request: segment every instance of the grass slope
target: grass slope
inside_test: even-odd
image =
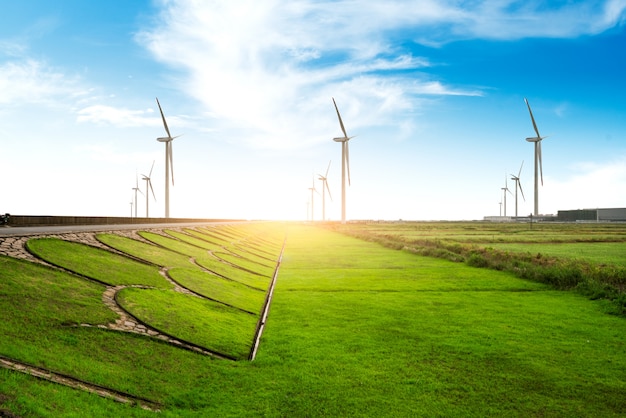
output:
[[[260,290],[251,288],[240,283],[220,277],[210,273],[194,269],[174,268],[167,271],[171,278],[185,287],[203,296],[246,311],[254,313],[259,313],[262,307],[265,297],[265,292]]]
[[[225,263],[219,258],[211,254],[204,249],[180,240],[149,232],[142,231],[138,233],[148,240],[166,249],[170,250],[179,254],[194,258],[196,263],[204,268],[224,277],[255,288],[261,290],[265,290],[269,284],[269,276],[262,276],[254,272],[253,268],[259,268],[255,265],[251,264],[239,263],[252,269],[247,271],[242,267]]]
[[[172,288],[172,285],[161,276],[156,266],[145,264],[129,258],[108,251],[82,244],[54,238],[29,239],[25,245],[29,251],[50,263],[110,285],[142,285],[166,288]]]
[[[152,289],[125,288],[118,293],[117,298],[118,303],[139,319],[168,334],[216,352],[239,359],[247,359],[250,350],[258,317],[212,301],[175,292]]]
[[[114,234],[97,234],[96,237],[99,241],[117,250],[159,266],[164,267],[191,267],[193,264],[188,257],[158,246]]]

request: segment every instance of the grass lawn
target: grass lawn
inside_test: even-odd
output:
[[[626,242],[578,242],[576,243],[561,243],[548,245],[528,243],[529,244],[505,243],[491,245],[493,248],[518,252],[527,252],[535,254],[540,253],[546,255],[570,258],[576,260],[580,260],[589,261],[600,264],[601,263],[614,264],[622,267],[626,267]]]
[[[145,338],[94,329],[58,327],[65,322],[88,316],[93,321],[108,319],[99,301],[99,285],[24,262],[5,262],[0,269],[0,300],[2,311],[28,306],[30,300],[44,300],[32,316],[27,309],[14,320],[24,324],[22,332],[10,322],[1,329],[0,354],[26,359],[160,402],[163,417],[248,416],[353,416],[496,417],[507,416],[618,417],[626,414],[626,318],[604,314],[603,305],[572,292],[553,290],[546,285],[517,278],[510,274],[397,251],[320,228],[293,224],[291,228],[267,324],[255,362],[217,360]],[[151,413],[94,397],[0,369],[0,406],[24,416],[79,416],[81,410],[92,416],[155,416]],[[185,301],[166,298],[171,291],[126,289],[136,309],[146,304],[157,321],[171,327],[189,324],[191,316],[209,318],[209,308],[181,294]],[[66,298],[64,291],[37,295],[51,283],[66,283],[61,289],[78,287],[86,296]],[[182,330],[210,342],[213,324],[206,322],[199,327]],[[227,346],[238,347],[236,325],[234,329]]]
[[[259,363],[272,360],[290,364],[298,373],[300,396],[295,389],[282,414],[296,413],[308,407],[310,415],[361,416],[618,416],[626,412],[626,320],[604,314],[600,305],[573,293],[552,290],[542,285],[518,279],[508,274],[382,249],[377,245],[310,229],[291,232],[260,356]],[[405,264],[407,271],[402,276],[396,273],[397,266]],[[315,265],[305,263],[312,252],[317,257]]]

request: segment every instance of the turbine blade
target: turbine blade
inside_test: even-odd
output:
[[[329,188],[327,180],[325,180],[326,189],[328,192],[329,197],[331,200],[332,202],[332,197],[331,195],[330,188]]]
[[[344,139],[348,137],[340,115],[340,113],[337,106],[334,98],[332,98],[336,111],[339,121],[342,131],[344,135]]]
[[[153,197],[156,202],[156,197],[153,189],[152,184],[150,179],[147,180],[147,181],[151,191],[152,191]]]
[[[518,184],[519,188],[521,193],[524,200],[525,202],[525,198],[522,188],[521,184],[518,179],[517,186]]]
[[[517,178],[518,176],[518,180],[521,174],[522,169],[524,162],[525,161],[522,161],[519,172]]]
[[[534,118],[532,111],[527,99],[525,97],[524,99],[527,105],[530,115],[533,125],[535,131],[537,135],[537,138],[541,138],[536,124]]]
[[[160,112],[164,126],[165,129],[169,138],[171,138],[171,135],[165,118],[163,113],[162,109],[158,100],[158,98],[156,98],[156,99]]]
[[[324,177],[326,178],[328,175],[329,170],[331,162],[330,160]]]
[[[153,159],[153,163],[151,167],[150,174],[146,177],[150,178],[154,165],[155,161]]]

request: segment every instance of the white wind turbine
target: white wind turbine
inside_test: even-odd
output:
[[[348,185],[350,185],[349,155],[349,150],[348,143],[350,139],[354,137],[348,137],[339,112],[338,108],[333,97],[333,102],[336,110],[340,125],[344,136],[342,137],[336,137],[332,140],[336,142],[341,142],[342,146],[342,209],[341,222],[344,223],[346,222],[346,186],[345,184],[346,170],[347,168],[348,180]]]
[[[136,173],[136,186],[133,188],[132,189],[134,192],[134,208],[135,206],[134,213],[134,217],[137,218],[137,192],[143,194],[140,190],[138,184],[138,178]],[[131,212],[131,218],[132,216],[132,210]]]
[[[181,135],[173,137],[171,135],[168,126],[158,99],[157,97],[156,99],[160,112],[165,130],[167,134],[167,137],[161,137],[157,138],[157,141],[165,143],[165,211],[165,217],[169,219],[169,176],[171,170],[172,181],[172,185],[174,185],[173,162],[172,141]]]
[[[535,163],[534,168],[534,215],[538,216],[539,212],[538,207],[538,186],[539,172],[541,177],[541,184],[543,185],[542,167],[542,163],[541,142],[545,137],[541,137],[538,130],[537,126],[535,122],[533,114],[527,99],[524,98],[528,108],[534,129],[536,133],[537,137],[529,137],[525,140],[529,142],[534,142],[534,159]]]
[[[506,193],[508,192],[512,194],[510,190],[507,185],[507,178],[505,174],[505,187],[501,188],[502,191],[503,189],[504,198],[503,203],[504,201],[504,215],[506,218],[506,211],[507,207],[506,202]]]
[[[520,181],[520,177],[523,165],[523,160],[521,165],[517,176],[511,174],[511,179],[515,181],[516,184],[515,189],[515,215],[517,218],[518,214],[518,188],[521,193],[524,200],[525,202],[525,199]]]
[[[322,188],[323,186],[322,195],[322,204],[323,216],[322,220],[325,221],[325,192],[327,191],[330,198],[332,201],[332,198],[328,184],[327,179],[328,174],[331,161],[329,161],[329,164],[326,171],[325,175],[318,174],[318,179],[322,181]]]
[[[148,206],[149,200],[149,190],[151,190],[154,198],[156,202],[156,199],[152,186],[150,177],[154,166],[154,160],[149,174],[149,175],[142,174],[143,178],[146,182],[146,218],[150,217],[149,216],[149,204]]]
[[[314,179],[313,177],[312,183],[312,187],[308,189],[311,191],[311,221],[314,221],[314,193],[317,192],[314,185]]]

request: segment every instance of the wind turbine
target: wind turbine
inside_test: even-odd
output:
[[[529,137],[525,140],[529,142],[534,142],[534,159],[535,163],[534,168],[534,215],[538,217],[539,212],[538,207],[538,186],[539,172],[541,177],[541,183],[543,186],[542,166],[541,143],[542,140],[548,136],[542,137],[539,133],[532,111],[527,99],[524,98],[528,108],[534,129],[536,133],[537,137]]]
[[[525,199],[521,185],[520,181],[520,177],[523,165],[523,160],[522,163],[520,167],[520,169],[517,176],[511,174],[511,179],[515,181],[516,184],[515,189],[515,217],[519,216],[518,215],[518,195],[517,191],[519,187],[519,189],[521,193],[524,200],[525,202]]]
[[[172,185],[174,185],[173,162],[172,141],[181,135],[173,137],[171,136],[166,120],[159,102],[157,97],[156,100],[159,108],[165,130],[167,134],[167,137],[161,137],[157,138],[157,141],[165,143],[165,208],[165,217],[169,219],[169,176],[171,170],[172,181]]]
[[[314,185],[314,177],[312,181],[312,187],[308,189],[311,190],[311,221],[314,221],[314,192],[317,192]]]
[[[346,201],[345,197],[346,187],[345,182],[346,172],[347,168],[348,180],[348,185],[350,185],[349,155],[349,150],[348,143],[350,139],[354,137],[348,137],[345,128],[343,124],[342,119],[334,98],[332,98],[337,114],[340,125],[344,136],[342,137],[337,137],[333,138],[333,141],[342,143],[342,209],[341,222],[344,223],[346,222]]]
[[[506,193],[508,192],[512,194],[510,190],[507,185],[507,179],[505,174],[505,187],[501,188],[502,191],[503,189],[504,198],[503,203],[504,201],[504,215],[506,218],[506,207],[507,209],[506,200]]]
[[[138,178],[136,173],[136,186],[133,188],[132,189],[134,192],[134,208],[135,206],[134,213],[134,217],[137,218],[137,192],[143,194],[140,190],[138,184]],[[131,212],[131,218],[132,216],[132,210]]]
[[[323,220],[325,220],[325,191],[328,191],[329,196],[332,201],[332,198],[328,184],[327,179],[328,174],[331,161],[329,161],[329,164],[326,171],[325,175],[318,174],[318,179],[322,181],[322,188],[323,186],[322,195],[322,199],[323,207],[322,205],[323,213]]]
[[[154,160],[149,174],[149,175],[142,174],[143,178],[146,182],[146,218],[150,217],[149,216],[148,206],[149,200],[149,190],[151,190],[154,198],[156,202],[156,199],[153,188],[152,189],[151,178],[150,178],[154,165]]]

